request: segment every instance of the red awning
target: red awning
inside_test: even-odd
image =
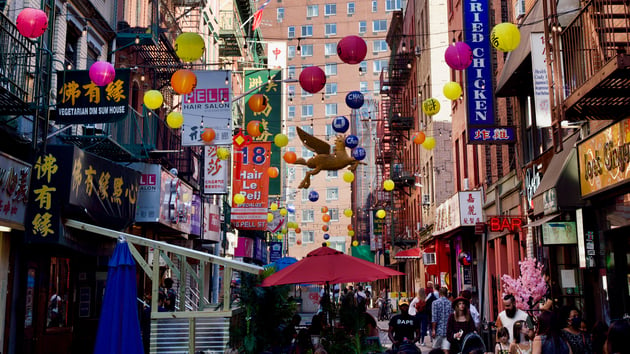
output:
[[[418,259],[422,257],[422,252],[420,248],[413,248],[407,250],[399,251],[394,257],[394,258],[399,259]]]

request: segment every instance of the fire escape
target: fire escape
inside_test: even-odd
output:
[[[553,73],[550,96],[554,123],[554,145],[558,151],[562,146],[560,124],[562,120],[576,121],[587,120],[619,120],[627,117],[630,110],[630,55],[630,6],[627,0],[593,0],[580,3],[581,7],[572,20],[568,23],[563,23],[563,15],[559,14],[556,2],[543,1],[543,18],[549,19],[544,23],[546,38],[548,71]],[[561,47],[552,45],[561,42]]]
[[[404,156],[405,144],[410,138],[410,131],[414,125],[413,115],[406,106],[403,99],[403,90],[409,80],[411,73],[411,61],[414,56],[402,47],[403,29],[403,15],[401,11],[397,11],[393,14],[386,40],[391,51],[388,69],[381,72],[380,78],[381,96],[381,118],[379,122],[378,131],[380,142],[380,151],[377,150],[377,162],[379,166],[377,180],[381,182],[386,179],[391,179],[396,184],[393,192],[380,192],[377,196],[377,204],[388,211],[389,223],[391,230],[387,232],[391,237],[391,244],[399,244],[406,236],[406,229],[404,217],[404,211],[406,207],[406,198],[410,195],[409,188],[414,187],[415,179],[410,171],[410,166],[405,166]]]

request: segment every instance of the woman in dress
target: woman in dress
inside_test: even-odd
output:
[[[529,329],[527,326],[525,321],[519,320],[514,323],[513,328],[514,339],[510,345],[510,354],[532,354],[532,340],[528,337]]]
[[[475,332],[475,325],[469,310],[470,305],[469,300],[463,297],[458,297],[452,302],[452,306],[455,312],[449,316],[447,324],[447,339],[451,345],[449,352],[458,353],[461,351],[461,346],[467,334]]]
[[[534,338],[532,347],[532,354],[572,354],[570,347],[560,335],[560,326],[558,323],[557,317],[554,312],[548,311],[543,311],[538,317],[538,327],[535,338]]]
[[[561,335],[569,344],[573,353],[574,354],[592,354],[592,343],[589,335],[581,331],[581,325],[582,319],[578,310],[573,307],[569,307],[564,313],[569,315],[565,315],[566,321],[566,327],[562,329]]]

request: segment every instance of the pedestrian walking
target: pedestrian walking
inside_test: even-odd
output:
[[[527,322],[527,327],[531,330],[530,337],[534,335],[533,327],[533,322],[526,312],[522,311],[516,307],[516,300],[512,294],[508,294],[503,297],[503,303],[505,310],[500,313],[496,321],[496,328],[506,327],[510,335],[510,341],[514,340],[513,326],[516,321],[522,320]]]
[[[460,353],[464,339],[467,335],[476,331],[476,328],[469,309],[470,304],[469,300],[463,297],[457,297],[452,303],[453,312],[449,315],[447,325],[447,339],[450,343],[450,348],[453,353]]]
[[[433,349],[442,349],[447,354],[448,354],[450,347],[450,343],[447,339],[447,330],[448,320],[452,312],[451,303],[447,298],[448,290],[445,286],[439,289],[439,298],[432,303],[432,327],[431,336],[433,339]]]

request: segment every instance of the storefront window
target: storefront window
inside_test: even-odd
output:
[[[70,270],[69,268],[70,260],[67,258],[52,257],[50,264],[50,280],[48,290],[49,296],[47,302],[47,317],[46,326],[48,330],[52,330],[56,328],[71,326],[68,322],[70,291]]]

